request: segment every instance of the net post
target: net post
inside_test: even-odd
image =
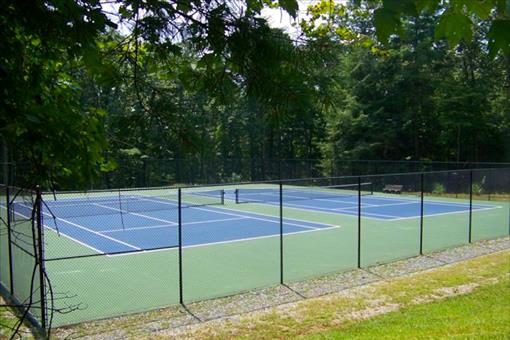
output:
[[[280,231],[279,229],[280,245],[280,284],[284,284],[284,264],[283,243],[283,185],[281,181],[280,180],[279,187],[279,223]]]
[[[10,295],[14,295],[13,273],[12,244],[11,218],[11,214],[10,193],[9,186],[6,186],[6,198],[7,220],[7,230],[8,244],[9,266],[9,285]]]
[[[357,267],[361,269],[361,177],[358,177],[358,229],[357,250]]]
[[[45,279],[46,271],[45,273],[44,252],[44,237],[42,217],[42,197],[41,190],[39,185],[36,186],[36,199],[35,212],[37,235],[38,242],[37,243],[38,249],[38,253],[37,260],[39,268],[39,284],[41,311],[41,326],[44,331],[48,330],[47,329],[46,310],[46,294]]]
[[[420,255],[423,255],[423,247],[424,219],[424,173],[421,173],[420,176],[420,243],[419,247]]]
[[[119,206],[120,220],[121,218],[122,229],[125,230],[125,226],[123,216],[122,198],[121,195],[121,189],[119,188],[118,192]]]
[[[235,203],[238,204],[239,202],[239,190],[237,187],[235,190]]]
[[[181,188],[178,188],[178,256],[179,278],[179,303],[184,306],[183,291],[183,274],[182,251],[182,195]]]
[[[472,243],[472,198],[473,178],[473,170],[470,170],[469,177],[470,184],[469,185],[469,214],[468,239],[469,243]]]
[[[224,205],[225,203],[225,190],[223,189],[221,189],[221,194],[220,192],[221,198],[221,205]]]

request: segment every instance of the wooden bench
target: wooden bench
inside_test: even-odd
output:
[[[383,193],[401,194],[403,187],[403,185],[385,185],[383,189]]]

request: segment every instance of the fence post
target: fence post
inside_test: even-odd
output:
[[[283,238],[283,186],[281,181],[279,184],[279,200],[280,200],[279,204],[280,212],[279,210],[280,216],[280,248],[280,284],[284,284],[284,267]]]
[[[361,177],[358,177],[358,247],[357,262],[358,268],[361,268]]]
[[[423,237],[424,217],[424,173],[420,173],[420,198],[421,196],[420,203],[420,255],[423,255]]]
[[[44,235],[42,217],[42,198],[40,186],[36,186],[36,201],[35,212],[38,243],[38,255],[37,260],[39,267],[40,294],[41,314],[41,324],[42,328],[46,331],[47,330],[46,309],[46,294],[45,279],[46,271],[45,273],[44,252]]]
[[[178,251],[179,273],[179,301],[182,306],[184,304],[183,297],[183,275],[182,252],[182,200],[181,187],[178,190]]]
[[[9,288],[11,295],[14,295],[13,274],[13,268],[12,249],[12,245],[11,216],[10,193],[9,186],[6,186],[6,198],[7,220],[7,230],[8,244],[9,266]]]
[[[470,174],[469,179],[470,177],[469,194],[469,234],[468,239],[469,243],[472,243],[472,197],[473,177],[473,172],[474,171],[470,170]]]

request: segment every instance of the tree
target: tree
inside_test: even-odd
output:
[[[72,1],[6,1],[1,4],[3,9],[0,15],[1,83],[2,99],[0,103],[0,116],[2,140],[9,146],[10,159],[28,162],[31,171],[27,179],[29,185],[43,181],[64,184],[86,185],[98,173],[97,169],[109,169],[103,152],[107,146],[102,124],[104,112],[93,107],[83,108],[78,104],[79,92],[72,70],[83,66],[87,72],[95,75],[108,74],[108,65],[103,64],[97,38],[110,27],[115,27],[119,24],[128,27],[130,33],[118,47],[131,46],[132,77],[139,103],[143,106],[138,60],[141,44],[150,43],[152,49],[160,55],[180,53],[179,43],[187,41],[205,57],[211,52],[215,55],[222,55],[226,46],[235,42],[228,39],[246,17],[254,18],[263,7],[274,3],[266,1],[225,2],[195,1],[116,1],[109,7],[98,0]],[[288,0],[276,4],[295,16],[297,1]]]

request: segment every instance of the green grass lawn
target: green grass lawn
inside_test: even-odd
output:
[[[6,307],[0,307],[0,339],[6,339],[11,337],[13,332],[14,327],[16,327],[18,319],[13,313],[11,309]],[[30,336],[30,333],[28,329],[25,325],[22,325],[18,334],[25,336]],[[4,305],[5,301],[0,297],[0,305]]]
[[[373,339],[377,338],[400,339],[441,338],[456,338],[463,339],[467,338],[488,339],[508,339],[510,335],[510,286],[507,280],[499,283],[475,289],[472,293],[464,295],[448,298],[444,300],[426,304],[416,305],[356,323],[348,323],[343,327],[322,332],[306,337],[310,339]]]
[[[510,284],[508,274],[510,270],[510,252],[503,251],[415,274],[396,278],[318,298],[308,299],[295,304],[245,316],[236,321],[228,320],[221,323],[206,323],[191,331],[185,333],[185,337],[196,339],[218,339],[233,338],[240,339],[309,338],[313,339],[360,338],[369,339],[392,338],[410,339],[421,338],[434,339],[439,338],[508,339],[510,334]],[[151,338],[141,326],[137,338]]]

